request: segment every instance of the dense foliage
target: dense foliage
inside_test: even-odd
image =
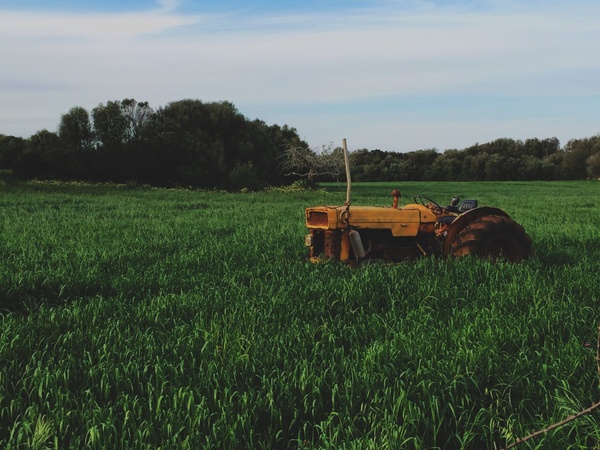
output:
[[[362,150],[352,153],[352,164],[353,179],[360,181],[392,181],[396,180],[419,181],[494,181],[573,180],[600,177],[600,135],[589,138],[572,140],[562,149],[557,138],[541,139],[534,138],[523,141],[503,138],[484,144],[479,144],[460,150],[447,150],[441,153],[433,149],[404,153]]]
[[[309,148],[298,136],[296,130],[287,126],[268,125],[259,120],[248,121],[230,102],[204,103],[198,100],[184,100],[173,102],[155,111],[147,103],[126,99],[120,102],[110,101],[105,105],[100,104],[89,113],[83,107],[75,107],[61,117],[58,133],[42,130],[27,139],[6,136],[0,138],[0,168],[9,169],[22,178],[148,183],[157,186],[189,186],[207,188],[240,189],[244,187],[253,190],[269,185],[279,185],[286,179],[279,167],[281,156],[287,147]]]
[[[318,181],[334,181],[343,176],[344,167],[341,149],[324,146],[319,150],[313,149],[290,126],[268,125],[260,120],[248,120],[229,102],[204,103],[198,100],[175,101],[155,111],[148,103],[126,99],[100,104],[90,112],[81,107],[74,107],[61,117],[57,133],[43,129],[27,139],[0,135],[0,169],[9,169],[22,179],[31,179],[133,182],[162,186],[183,186],[235,190],[244,189],[255,190],[268,186],[287,184],[303,176],[311,183]],[[400,152],[362,149],[351,153],[353,178],[357,181],[429,181],[574,180],[600,177],[600,135],[589,138],[571,140],[562,149],[557,138],[517,140],[505,138],[459,150],[453,148],[440,153],[435,149]]]
[[[275,190],[249,194],[36,182],[0,186],[3,215],[0,219],[0,286],[2,326],[0,336],[0,448],[145,449],[168,448],[345,449],[497,449],[590,405],[599,395],[595,356],[600,294],[600,243],[596,225],[600,220],[600,182],[547,183],[405,183],[400,186],[404,193],[425,193],[441,202],[455,194],[504,209],[527,229],[537,250],[537,257],[518,266],[475,259],[451,260],[426,259],[394,265],[370,264],[352,270],[337,263],[311,264],[305,260],[303,208],[310,205],[343,203],[345,186],[330,185],[319,191]],[[586,449],[599,445],[598,413],[574,421],[517,448]],[[388,192],[397,184],[358,184],[353,189],[353,204],[389,204]]]

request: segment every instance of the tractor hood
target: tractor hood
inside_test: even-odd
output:
[[[357,230],[366,229],[389,229],[393,236],[415,236],[419,231],[420,226],[426,223],[432,224],[436,222],[436,217],[426,206],[415,204],[409,204],[401,208],[369,206],[321,206],[307,208],[305,212],[307,229],[322,229],[326,230],[343,229],[350,227]]]

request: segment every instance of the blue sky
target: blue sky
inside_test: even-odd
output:
[[[594,136],[600,132],[600,3],[596,0],[402,0],[206,1],[176,0],[146,1],[80,0],[3,0],[0,4],[0,134],[28,137],[41,129],[56,131],[61,115],[76,105],[90,110],[100,103],[127,98],[148,101],[155,108],[183,98],[232,101],[246,118],[293,126],[313,148],[347,139],[350,149],[364,148],[400,151],[435,148],[441,151],[505,137],[517,139],[558,137],[564,146],[570,139]]]

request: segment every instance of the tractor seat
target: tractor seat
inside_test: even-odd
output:
[[[459,212],[462,213],[467,211],[478,207],[478,202],[479,201],[470,199],[468,200],[463,200],[459,207],[458,208]]]

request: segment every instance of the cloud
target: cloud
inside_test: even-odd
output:
[[[56,12],[21,10],[0,10],[0,36],[12,39],[53,39],[60,38],[94,40],[104,39],[112,41],[147,34],[157,34],[175,28],[204,22],[205,18],[199,15],[184,15],[175,13],[178,2],[171,0],[160,0],[156,8],[149,11],[122,13],[60,12]]]
[[[281,26],[276,31],[260,25],[263,21],[250,22],[248,30],[239,29],[225,33],[188,35],[174,45],[172,41],[157,42],[153,48],[156,54],[168,55],[169,64],[182,80],[191,83],[195,80],[225,94],[229,92],[244,100],[266,98],[277,99],[281,102],[332,101],[404,94],[442,92],[449,89],[468,91],[484,90],[490,86],[508,92],[515,88],[511,80],[543,94],[541,86],[536,88],[535,78],[554,72],[597,65],[590,50],[599,48],[600,40],[593,32],[595,19],[581,20],[573,27],[566,27],[561,17],[531,12],[525,15],[456,14],[402,15],[379,17],[350,17],[345,24],[340,19],[329,22],[324,19],[302,26],[290,19],[282,18],[279,24],[292,23],[289,27]]]
[[[597,21],[600,5],[597,1],[577,0],[568,3],[524,1],[437,2],[379,1],[344,10],[292,12],[284,9],[251,13],[245,9],[201,13],[184,12],[176,1],[163,0],[147,11],[119,13],[56,13],[0,10],[0,57],[5,63],[0,78],[0,133],[8,131],[9,117],[45,116],[49,126],[42,122],[38,128],[56,126],[60,115],[76,104],[89,108],[107,100],[131,97],[149,101],[155,107],[183,98],[232,101],[248,116],[297,127],[310,142],[328,142],[325,129],[360,129],[374,140],[373,146],[385,148],[384,139],[393,144],[393,124],[411,123],[415,141],[422,140],[421,148],[458,146],[455,129],[485,129],[492,135],[502,123],[507,135],[529,119],[533,130],[541,120],[561,126],[543,114],[553,102],[567,109],[580,97],[600,96],[597,81],[600,69],[596,54],[600,44]],[[432,143],[426,132],[433,118],[440,123],[438,143]],[[534,96],[549,99],[536,119]],[[30,123],[23,125],[23,133],[32,132]],[[516,98],[510,103],[501,99]],[[442,114],[452,115],[443,121]]]

